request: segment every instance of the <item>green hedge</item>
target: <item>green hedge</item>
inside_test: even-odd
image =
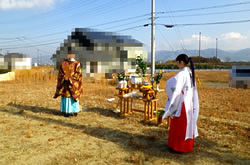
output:
[[[10,70],[8,69],[0,69],[0,74],[2,74],[10,72]]]
[[[203,63],[202,61],[199,68],[199,64],[198,62],[196,63],[195,64],[196,69],[215,69],[213,68],[218,69],[231,69],[232,67],[232,65],[250,65],[250,62],[220,62],[220,61],[216,63],[215,62],[207,63]],[[156,64],[155,67],[157,69],[178,69],[177,65],[175,64],[175,60],[174,62],[170,62],[161,64]],[[149,63],[146,64],[148,65],[146,66],[151,67],[151,64]]]
[[[201,63],[199,67],[199,64],[195,64],[195,68],[197,69],[201,68],[199,69],[215,69],[213,68],[220,69],[231,69],[231,66],[230,65],[216,64],[218,65],[203,63]],[[178,66],[174,64],[156,64],[156,69],[178,69]]]

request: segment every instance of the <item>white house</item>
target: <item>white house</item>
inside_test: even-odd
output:
[[[138,55],[142,55],[145,60],[147,57],[146,53],[143,49],[143,44],[129,36],[121,35],[109,32],[99,32],[92,29],[80,28],[76,28],[68,38],[64,42],[58,49],[56,53],[51,58],[56,65],[56,68],[58,68],[61,61],[66,58],[69,49],[76,54],[76,58],[81,61],[84,76],[97,78],[98,77],[112,78],[112,73],[115,73],[125,71],[131,72],[131,71],[136,69],[136,59]]]
[[[10,53],[4,56],[4,61],[8,63],[8,69],[12,70],[17,69],[31,69],[32,67],[32,60],[30,56],[18,53]]]

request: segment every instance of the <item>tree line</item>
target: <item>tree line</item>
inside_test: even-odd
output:
[[[196,69],[231,69],[233,65],[250,65],[250,62],[223,62],[218,58],[214,57],[210,58],[201,57],[197,56],[193,56],[195,57],[192,57],[195,64]],[[155,68],[158,69],[178,69],[177,65],[175,60],[170,60],[164,63],[156,63]],[[152,66],[151,65],[151,63],[147,63],[148,67]]]

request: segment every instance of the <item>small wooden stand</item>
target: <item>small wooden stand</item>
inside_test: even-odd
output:
[[[143,99],[137,98],[123,98],[124,94],[127,94],[130,90],[130,92],[134,89],[132,85],[131,88],[118,88],[116,89],[120,91],[119,92],[118,96],[120,100],[120,116],[126,116],[131,113],[135,112],[139,112],[144,113],[144,121],[149,120],[156,118],[154,111],[158,111],[157,109],[158,99],[155,98],[155,91],[143,90],[142,89],[143,95]],[[144,110],[133,108],[133,100],[143,101],[144,108],[142,109]]]
[[[129,92],[129,88],[117,88],[115,89],[119,90],[119,94],[117,95],[122,96],[125,94]]]
[[[129,88],[115,88],[120,91],[117,92],[119,92],[118,96],[120,100],[120,116],[127,116],[130,111],[129,102],[130,98],[124,98],[123,96],[129,92]]]
[[[145,122],[147,120],[151,120],[155,118],[156,116],[154,113],[154,109],[157,113],[157,107],[158,99],[154,99],[152,100],[144,100],[144,118]]]
[[[133,91],[135,89],[140,89],[142,86],[142,84],[131,84],[130,92],[131,91]]]
[[[157,113],[157,107],[158,99],[148,100],[143,99],[131,98],[130,104],[131,106],[130,108],[131,112],[137,112],[144,113],[144,121],[149,120],[151,120],[155,118],[156,116],[154,112],[154,109]],[[138,109],[136,109],[132,107],[132,104],[133,100],[143,101],[144,108],[142,109],[144,110]]]

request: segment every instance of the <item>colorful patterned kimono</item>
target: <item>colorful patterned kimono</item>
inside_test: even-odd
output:
[[[69,60],[67,60],[69,59],[65,60],[61,63],[58,75],[57,87],[56,89],[55,98],[59,97],[57,96],[62,96],[61,99],[61,112],[63,112],[67,114],[78,113],[79,111],[79,100],[80,96],[82,93],[82,74],[80,62],[73,59]]]
[[[169,99],[166,104],[164,117],[162,118],[171,117],[170,127],[168,141],[168,147],[176,151],[183,152],[191,152],[193,147],[194,138],[198,136],[197,123],[198,116],[199,110],[199,102],[197,90],[196,86],[193,85],[192,80],[192,74],[189,68],[185,67],[175,76],[167,81],[166,90],[168,94]]]

